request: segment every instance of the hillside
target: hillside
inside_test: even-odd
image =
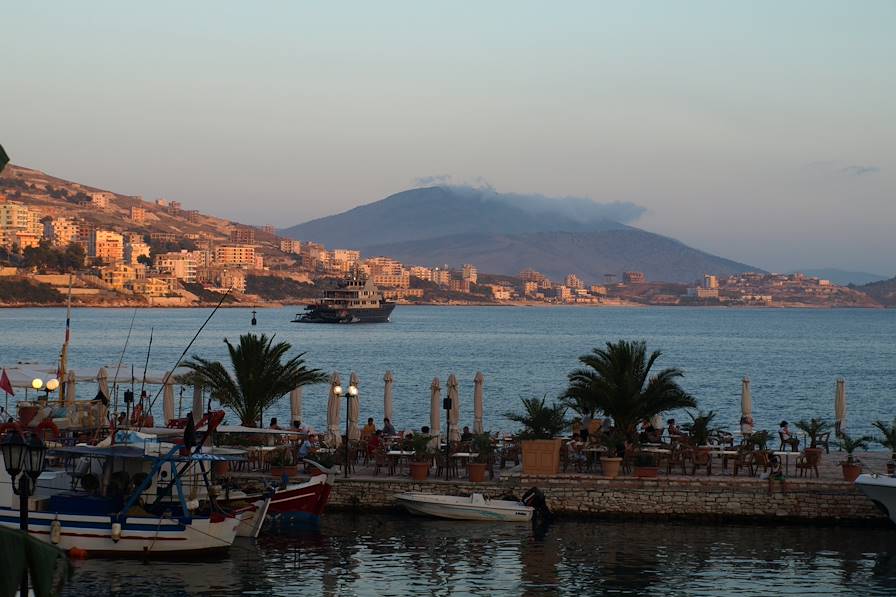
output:
[[[673,239],[641,230],[613,220],[611,216],[634,218],[641,212],[637,206],[621,203],[601,204],[582,199],[546,199],[451,187],[429,187],[400,192],[379,201],[283,230],[285,236],[332,245],[349,245],[369,255],[388,255],[406,263],[432,266],[474,263],[480,271],[498,274],[514,274],[529,266],[556,280],[571,272],[590,282],[602,281],[604,274],[631,270],[642,271],[651,279],[688,283],[710,273],[720,275],[761,269],[696,250]]]
[[[805,275],[829,280],[834,284],[846,286],[851,284],[855,285],[859,285],[886,280],[887,276],[861,271],[853,271],[834,268],[809,268],[797,270]]]
[[[874,282],[859,286],[849,286],[866,294],[874,299],[879,303],[888,307],[896,307],[896,277],[886,280]]]

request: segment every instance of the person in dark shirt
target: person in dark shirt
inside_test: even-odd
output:
[[[464,426],[462,432],[461,437],[461,441],[463,442],[467,442],[472,440],[473,436],[468,426]]]

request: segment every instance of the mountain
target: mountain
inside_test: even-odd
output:
[[[795,270],[807,275],[829,280],[835,284],[845,286],[850,284],[857,285],[861,285],[886,280],[887,276],[875,274],[867,272],[845,270],[834,268],[809,268],[805,269]]]
[[[719,257],[687,246],[676,240],[630,226],[620,222],[636,218],[644,210],[630,203],[597,203],[584,199],[558,199],[498,193],[462,187],[426,187],[401,192],[376,202],[360,206],[342,213],[310,221],[281,231],[284,236],[328,245],[361,249],[365,255],[387,255],[409,264],[434,266],[473,263],[482,272],[513,275],[529,266],[557,280],[572,272],[589,282],[602,281],[604,274],[634,270],[644,272],[650,281],[691,282],[708,273],[723,275],[745,271],[763,271],[758,268]]]
[[[881,304],[890,307],[896,307],[896,277],[885,280],[873,282],[859,286],[854,286],[855,290],[858,290],[870,296]]]

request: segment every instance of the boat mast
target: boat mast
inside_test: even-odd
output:
[[[73,276],[70,272],[68,291],[66,321],[64,342],[61,350],[58,377],[60,394],[59,392],[60,403],[64,404],[65,400],[66,386],[65,380],[67,372],[67,356],[70,337],[70,330],[72,291],[72,286]]]

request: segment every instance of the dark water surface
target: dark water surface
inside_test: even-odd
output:
[[[565,375],[577,365],[576,357],[607,341],[622,338],[647,340],[650,348],[665,351],[659,365],[685,369],[684,387],[696,396],[702,408],[719,410],[722,424],[735,425],[740,414],[740,379],[747,374],[752,380],[754,414],[759,427],[772,428],[779,420],[833,415],[835,378],[846,377],[850,429],[868,434],[871,420],[896,416],[896,310],[727,309],[723,308],[631,308],[397,307],[391,324],[332,326],[289,323],[297,308],[260,309],[257,327],[250,327],[250,308],[219,310],[190,352],[208,357],[225,358],[224,336],[234,340],[249,330],[275,334],[306,353],[309,364],[327,371],[340,370],[346,383],[349,371],[357,371],[361,381],[361,415],[382,418],[383,372],[393,370],[395,416],[398,428],[417,428],[429,420],[429,385],[436,375],[445,389],[447,374],[455,372],[460,380],[462,425],[471,423],[473,378],[478,369],[485,374],[485,428],[513,430],[502,414],[518,407],[520,396],[556,396],[565,386]],[[155,329],[149,369],[170,369],[211,309],[146,309],[137,311],[134,329],[124,360],[127,371],[133,362],[138,378],[142,370],[151,327]],[[24,360],[55,364],[63,337],[64,309],[0,309],[0,365]],[[75,309],[72,320],[71,368],[91,371],[118,363],[134,310],[124,309]],[[305,419],[320,429],[325,421],[326,386],[305,389]],[[270,415],[288,419],[288,399],[272,409]],[[79,397],[94,396],[96,388],[79,383]],[[160,415],[161,400],[154,409]]]
[[[76,574],[65,595],[344,595],[725,595],[896,595],[896,529],[697,525],[690,523],[559,521],[538,535],[528,525],[446,522],[389,515],[330,514],[324,517],[319,533],[261,537],[257,542],[239,541],[226,557],[213,562],[153,562],[90,560],[78,563]]]

